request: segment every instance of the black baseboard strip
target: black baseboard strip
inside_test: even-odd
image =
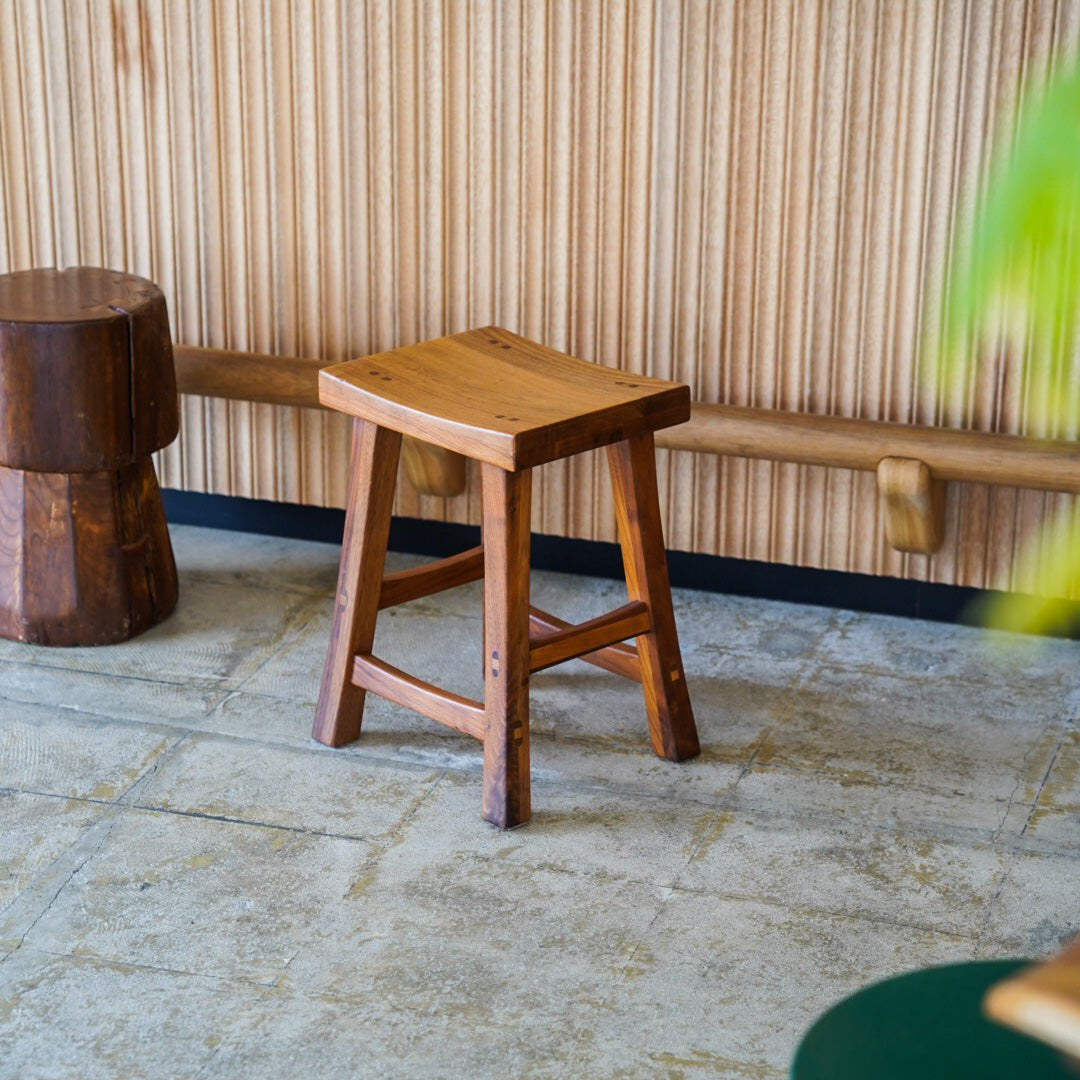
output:
[[[671,585],[721,593],[955,623],[978,624],[980,607],[994,595],[991,591],[964,587],[683,552],[668,551]],[[169,522],[337,543],[342,541],[344,510],[165,489],[161,492]],[[531,566],[599,577],[621,578],[623,571],[618,544],[532,534]],[[396,551],[435,556],[447,556],[479,544],[480,527],[396,517],[391,523],[390,548]],[[1080,638],[1080,602],[1054,636]]]

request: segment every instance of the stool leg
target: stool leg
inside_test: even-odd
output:
[[[354,422],[347,511],[332,627],[313,731],[313,738],[330,746],[342,746],[360,735],[365,692],[351,682],[353,656],[371,651],[377,615],[401,440],[401,434],[357,418]]]
[[[531,471],[510,472],[486,463],[482,465],[483,503],[485,677],[485,719],[482,818],[504,829],[523,824],[530,818],[530,777],[528,728],[529,692],[529,567],[531,496]]]
[[[649,432],[607,447],[629,598],[649,605],[653,630],[637,639],[644,693],[653,747],[657,754],[671,761],[683,760],[699,753],[698,737],[686,684],[672,606],[658,500],[653,435]]]

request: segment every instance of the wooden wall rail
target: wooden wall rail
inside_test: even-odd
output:
[[[661,448],[876,472],[885,513],[887,541],[898,550],[931,553],[942,543],[944,512],[944,480],[964,481],[1059,492],[1080,493],[1080,443],[1010,435],[695,402],[689,423],[657,432],[656,443]],[[174,349],[178,387],[180,392],[283,405],[319,407],[317,378],[322,361],[176,345]],[[444,495],[458,495],[464,487],[464,462],[456,455],[418,443],[410,451],[425,464],[412,468],[406,455],[409,478],[418,491]]]
[[[320,408],[318,393],[318,371],[326,364],[322,360],[179,345],[173,345],[178,390],[183,393],[268,404]],[[409,481],[418,493],[447,497],[459,496],[466,487],[466,461],[459,455],[406,437],[402,445],[402,462]]]
[[[291,405],[319,408],[318,372],[327,362],[321,360],[188,346],[177,343],[174,347],[174,359],[178,389],[182,393],[279,405]]]
[[[657,446],[750,458],[875,472],[887,543],[898,551],[930,555],[939,549],[945,536],[946,481],[954,480],[1058,492],[1080,493],[1080,444],[1070,441],[1037,439],[1011,435],[716,404],[695,404],[689,423],[657,433]]]
[[[694,404],[690,423],[657,433],[657,445],[672,449],[698,451],[761,459],[874,471],[885,456],[923,460],[938,479],[976,482],[1062,492],[1080,492],[1080,443],[1010,435],[715,404]]]

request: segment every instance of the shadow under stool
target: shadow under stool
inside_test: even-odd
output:
[[[676,762],[698,754],[699,744],[683,669],[672,606],[658,502],[653,431],[687,421],[691,405],[687,386],[629,374],[579,360],[490,326],[334,365],[320,372],[320,401],[354,417],[347,515],[331,634],[312,737],[333,747],[349,743],[360,735],[365,693],[370,691],[479,739],[484,744],[481,816],[503,829],[523,824],[530,816],[528,697],[530,674],[577,656],[642,684],[654,752]],[[574,627],[529,605],[531,475],[533,467],[606,446],[630,602],[615,610]],[[482,545],[460,555],[382,577],[402,435],[410,436],[479,461],[482,479]],[[415,678],[371,654],[378,610],[483,578],[484,703],[470,700]]]

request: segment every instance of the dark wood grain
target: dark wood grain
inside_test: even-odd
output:
[[[40,645],[103,645],[123,641],[154,626],[174,610],[178,595],[177,575],[159,490],[149,458],[120,469],[86,473],[46,473],[0,468],[0,636]]]
[[[0,276],[0,465],[40,472],[79,472],[112,470],[147,456],[172,441],[178,432],[179,415],[167,311],[163,295],[152,283],[130,275],[89,268],[35,270]]]
[[[34,270],[0,276],[0,635],[36,644],[97,645],[125,640],[162,620],[177,604],[177,576],[151,454],[176,437],[179,419],[168,318],[163,294],[152,283],[133,276],[88,267],[65,270]]]

